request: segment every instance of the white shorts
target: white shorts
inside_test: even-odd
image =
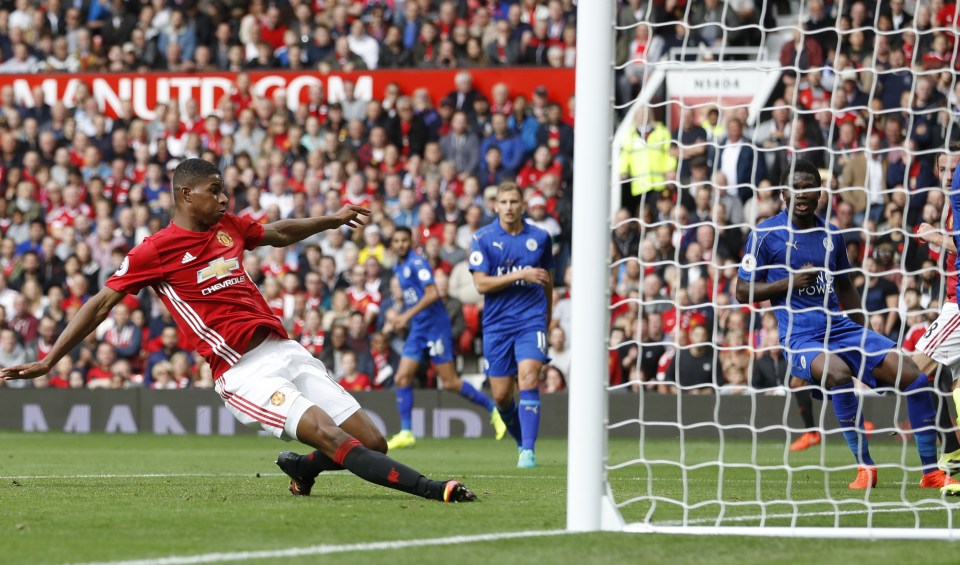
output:
[[[955,301],[945,303],[937,319],[930,326],[927,331],[916,344],[916,350],[923,353],[950,370],[955,380],[960,376],[960,309]]]
[[[261,429],[285,441],[296,439],[297,426],[304,413],[312,406],[318,406],[339,425],[360,409],[358,402],[337,383],[321,361],[315,358],[301,345],[294,341],[271,335],[255,348],[247,353],[216,382],[215,387],[231,413],[246,426]]]

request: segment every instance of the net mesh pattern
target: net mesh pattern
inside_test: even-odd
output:
[[[640,438],[638,444],[611,443],[607,469],[616,502],[627,521],[658,525],[884,527],[911,529],[952,528],[955,499],[942,496],[939,489],[920,489],[921,463],[908,418],[908,395],[902,391],[918,341],[941,353],[954,342],[940,312],[949,312],[955,258],[944,246],[954,233],[950,211],[950,146],[960,140],[958,127],[956,14],[919,5],[809,2],[630,2],[618,6],[615,115],[621,120],[613,145],[614,197],[611,275],[610,383],[612,414],[633,413],[636,417],[609,422],[610,436]],[[742,267],[762,280],[775,271],[770,261],[781,262],[790,284],[782,304],[736,295]],[[799,379],[811,348],[831,363],[843,363],[855,379],[851,389],[827,389]],[[777,249],[759,250],[763,223],[796,212],[808,194],[819,195],[813,206],[828,229],[785,223]],[[699,97],[657,77],[675,72],[756,81],[729,94],[721,87]],[[833,396],[857,398],[857,446],[848,445],[831,407]],[[849,489],[861,464],[850,451],[868,445],[879,475],[877,489]],[[936,410],[951,412],[952,371],[946,365],[931,375]],[[784,192],[785,180],[796,179],[799,158],[815,164],[823,186]],[[893,364],[893,381],[880,381],[870,369],[881,359]],[[838,338],[849,320],[862,320],[873,332]],[[825,323],[813,341],[801,339],[818,313]],[[814,398],[806,424],[796,398],[811,393]],[[928,423],[939,432],[938,448],[952,427]],[[840,289],[842,314],[832,312],[831,299]],[[793,265],[812,254],[816,266]],[[856,304],[849,303],[849,289],[859,292]],[[801,277],[815,269],[815,282]]]

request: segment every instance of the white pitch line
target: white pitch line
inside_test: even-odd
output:
[[[728,522],[744,522],[766,520],[790,519],[795,516],[799,518],[816,517],[827,517],[870,514],[920,512],[952,510],[956,508],[946,508],[942,506],[931,506],[929,507],[905,508],[882,508],[870,510],[865,509],[859,510],[828,511],[812,512],[801,512],[794,514],[786,514],[788,513],[746,516],[726,516],[720,522],[721,526]],[[655,526],[672,526],[713,524],[717,523],[717,518],[702,518],[702,519],[687,520],[686,524],[679,520],[652,523]]]
[[[40,475],[0,476],[0,480],[34,480],[81,479],[120,479],[143,478],[187,478],[196,477],[200,478],[229,477],[241,477],[256,478],[256,473],[148,473],[146,474],[87,474],[65,475]],[[267,477],[284,476],[283,473],[260,473],[259,477]]]
[[[163,478],[258,478],[284,477],[283,473],[255,473],[154,473],[132,474],[92,474],[38,475],[0,475],[0,480],[110,479]],[[456,476],[466,479],[544,480],[566,480],[567,476],[539,475],[515,475],[479,474],[465,473]],[[613,476],[607,478],[612,482],[676,482],[680,479],[668,477],[621,477]],[[340,471],[324,471],[322,477],[353,477],[352,473],[342,470]],[[687,483],[704,484],[715,484],[717,479],[699,478],[688,478]],[[756,484],[756,479],[724,478],[723,483],[745,483]],[[764,479],[764,484],[787,484],[788,480],[778,479]],[[457,473],[434,473],[440,475]]]
[[[50,480],[95,479],[180,478],[257,478],[284,477],[284,473],[145,473],[143,474],[100,474],[46,475],[0,475],[0,480]],[[457,476],[466,479],[495,479],[518,480],[566,480],[567,476],[537,475],[518,475],[476,474],[466,473]],[[645,477],[610,477],[610,481],[619,482],[627,481],[634,482],[657,481],[676,482],[676,478],[660,477],[649,478]],[[352,473],[345,471],[324,471],[322,477],[352,477]],[[724,482],[736,482],[755,483],[755,479],[741,479],[725,478]],[[715,483],[715,480],[699,479],[687,479],[692,483]],[[764,483],[787,483],[783,480],[765,480]]]
[[[221,553],[212,553],[121,561],[87,563],[82,565],[187,565],[205,563],[298,557],[353,552],[363,552],[404,549],[410,548],[456,544],[497,541],[508,539],[516,539],[567,535],[571,533],[564,530],[529,531],[457,536],[450,537],[334,545],[319,545],[287,549]]]

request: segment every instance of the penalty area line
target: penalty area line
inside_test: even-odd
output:
[[[275,550],[212,553],[131,560],[87,563],[80,565],[186,565],[218,562],[284,558],[335,554],[339,553],[381,551],[433,546],[541,537],[559,536],[574,533],[563,530],[533,530],[527,531],[455,536],[450,537],[332,545],[321,545]]]

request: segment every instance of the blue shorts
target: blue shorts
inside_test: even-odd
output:
[[[401,357],[413,359],[419,362],[423,356],[424,352],[428,352],[431,359],[436,365],[454,361],[454,346],[452,336],[452,330],[448,321],[445,325],[442,321],[428,326],[412,328],[405,342]]]
[[[812,363],[818,355],[829,352],[837,356],[847,364],[854,376],[871,388],[876,388],[877,384],[872,372],[880,365],[887,354],[898,349],[893,341],[846,318],[843,318],[829,327],[829,333],[811,334],[793,337],[787,347],[791,365],[791,374],[814,384],[821,384],[814,380],[811,374]]]
[[[512,377],[518,375],[518,363],[525,360],[534,360],[544,363],[548,362],[546,331],[523,329],[514,332],[498,333],[485,333],[483,337],[484,371],[488,377]]]

